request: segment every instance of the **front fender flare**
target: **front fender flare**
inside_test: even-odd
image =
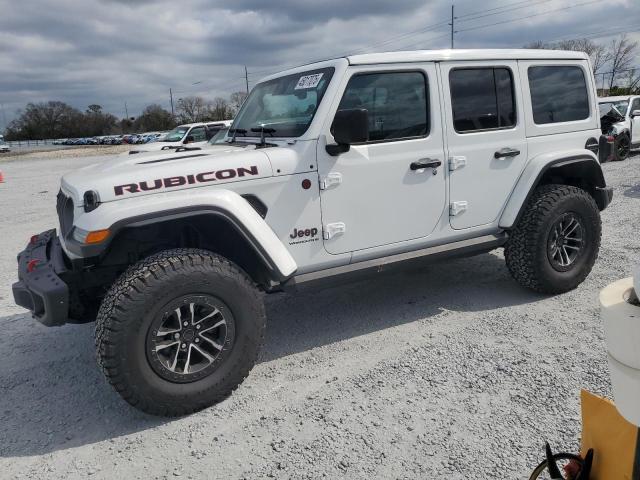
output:
[[[553,169],[562,169],[571,168],[580,169],[577,175],[588,174],[590,181],[596,189],[604,189],[606,185],[600,164],[595,154],[587,150],[580,149],[560,152],[546,153],[535,157],[527,163],[524,170],[520,176],[500,218],[499,223],[500,228],[509,229],[514,226],[527,202],[544,175]]]
[[[76,241],[69,235],[64,239],[65,249],[72,257],[81,258],[97,257],[106,252],[110,243],[122,229],[148,225],[173,219],[206,214],[222,216],[249,242],[268,267],[272,270],[276,279],[282,281],[291,277],[297,269],[297,264],[287,249],[266,222],[245,199],[233,191],[222,189],[189,189],[191,190],[148,195],[103,203],[89,214],[80,215],[74,225],[88,231],[110,229],[108,240],[96,245],[84,245]]]

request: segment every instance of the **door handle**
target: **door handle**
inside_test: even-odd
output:
[[[508,148],[503,148],[498,151],[497,150],[494,154],[494,158],[497,159],[505,158],[510,157],[514,157],[520,155],[520,150],[506,147]]]
[[[439,160],[437,160],[426,158],[412,162],[410,165],[410,169],[414,171],[417,170],[422,170],[428,168],[435,168],[440,167],[443,163]]]

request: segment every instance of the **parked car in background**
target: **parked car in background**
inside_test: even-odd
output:
[[[173,129],[160,139],[141,148],[132,149],[129,153],[134,154],[152,151],[170,150],[185,146],[194,147],[198,147],[205,146],[210,139],[220,130],[231,125],[232,120],[225,120],[216,122],[203,122],[181,125]]]
[[[7,153],[11,151],[11,150],[8,144],[4,141],[4,137],[2,136],[0,136],[0,153]]]
[[[625,160],[628,156],[631,149],[640,146],[640,96],[618,96],[614,97],[604,97],[598,99],[601,118],[601,125],[603,134],[613,136],[614,147],[611,159],[618,161]]]

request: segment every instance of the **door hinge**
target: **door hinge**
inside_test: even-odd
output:
[[[450,203],[450,214],[451,216],[455,216],[467,210],[468,206],[468,202],[466,201],[459,201],[455,202]]]
[[[467,162],[467,158],[464,156],[450,156],[449,159],[449,170],[452,171],[456,170],[465,166],[466,166]]]
[[[324,226],[323,231],[323,238],[326,240],[332,239],[335,235],[345,233],[346,229],[345,223],[341,222],[337,222],[335,223],[331,223]]]
[[[342,174],[337,172],[333,172],[328,174],[327,176],[320,181],[320,190],[324,190],[334,185],[338,185],[338,184],[342,183]]]

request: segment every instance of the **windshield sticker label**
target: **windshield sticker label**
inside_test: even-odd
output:
[[[303,76],[299,78],[297,85],[295,86],[295,90],[313,88],[317,87],[324,73],[318,73],[320,74],[315,74]]]

